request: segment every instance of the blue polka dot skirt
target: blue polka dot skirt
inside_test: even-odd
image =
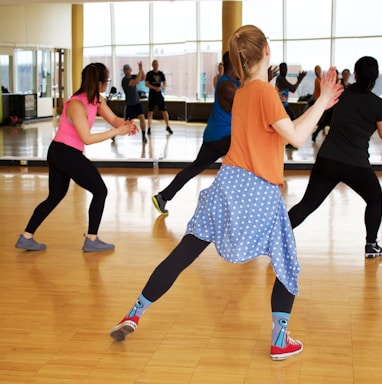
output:
[[[191,234],[203,240],[214,243],[217,251],[220,256],[229,262],[236,263],[244,263],[262,255],[270,256],[272,266],[276,275],[291,294],[298,295],[298,276],[301,269],[297,259],[295,239],[279,186],[268,182],[248,171],[240,168],[228,165],[222,165],[214,181],[210,187],[201,191],[199,196],[198,205],[194,214],[187,226],[186,234]]]

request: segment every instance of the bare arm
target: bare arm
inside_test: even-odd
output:
[[[135,79],[130,79],[128,86],[133,86],[137,85],[140,81],[145,80],[145,74],[142,68],[142,62],[139,62],[138,64],[139,70],[137,75]]]
[[[293,84],[289,82],[286,78],[282,77],[278,79],[277,86],[279,89],[283,89],[287,88],[290,92],[294,93],[295,92],[305,76],[306,76],[306,72],[300,72],[297,78],[297,82]]]
[[[225,112],[231,112],[234,96],[237,89],[237,88],[231,81],[225,80],[219,84],[219,87],[217,93],[218,101],[220,105]]]
[[[288,89],[291,93],[295,92],[299,84],[298,83],[294,84],[290,83],[286,78],[279,78],[276,84],[276,87],[281,90],[286,89]]]
[[[137,127],[129,121],[125,121],[121,118],[117,117],[107,105],[104,98],[101,97],[99,106],[98,107],[98,113],[110,124],[115,128],[105,132],[93,133],[90,132],[91,128],[88,123],[87,118],[87,110],[84,104],[77,100],[70,101],[66,111],[67,118],[71,120],[84,144],[88,145],[104,141],[112,138],[118,135],[123,135],[127,134],[131,135],[137,133]]]
[[[122,118],[114,114],[114,113],[107,104],[105,99],[102,97],[100,97],[100,102],[98,105],[98,114],[102,117],[111,125],[115,128],[116,128],[124,123],[126,121]]]
[[[293,121],[288,118],[283,119],[272,124],[272,126],[279,134],[285,138],[286,142],[298,147],[301,147],[313,130],[325,110],[330,108],[337,103],[339,97],[343,91],[340,81],[337,81],[336,76],[337,78],[335,67],[331,67],[326,75],[323,75],[321,81],[321,95],[313,105],[302,115]]]

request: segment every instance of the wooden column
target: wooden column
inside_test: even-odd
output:
[[[223,1],[222,6],[222,53],[228,50],[228,40],[235,30],[239,28],[242,24],[242,1]]]
[[[83,34],[84,36],[83,27],[83,5],[74,5],[73,3],[72,8],[72,55],[71,53],[72,61],[72,85],[73,93],[80,88],[81,82],[81,74],[83,67]]]

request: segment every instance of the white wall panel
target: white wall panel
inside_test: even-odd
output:
[[[28,4],[30,5],[6,6],[0,6],[0,45],[9,46],[9,45],[18,46],[26,46],[71,48],[71,4]]]

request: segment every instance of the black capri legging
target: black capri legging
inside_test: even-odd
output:
[[[153,303],[164,295],[171,287],[183,271],[195,261],[198,257],[210,243],[200,239],[191,234],[187,234],[182,239],[169,256],[160,263],[153,272],[147,282],[142,292],[143,296]],[[283,284],[276,278],[273,288],[271,298],[271,304],[272,312],[281,312],[290,313],[294,302],[295,296],[287,290]]]
[[[301,201],[289,210],[288,214],[291,222],[292,228],[296,227],[306,219],[311,213],[317,209],[339,182],[345,183],[357,193],[366,203],[364,219],[366,230],[366,242],[371,243],[375,242],[377,238],[377,234],[381,223],[382,207],[382,190],[378,179],[372,168],[359,167],[321,157],[317,157],[316,162],[312,170],[307,188]]]
[[[84,156],[82,152],[72,147],[53,141],[49,148],[47,157],[49,168],[49,194],[47,198],[36,207],[25,229],[25,231],[33,234],[45,219],[61,201],[65,196],[68,190],[71,179],[80,186],[92,193],[93,197],[89,207],[88,214],[89,219],[88,230],[88,234],[97,234],[102,216],[107,194],[107,188],[99,172],[92,162]]]

